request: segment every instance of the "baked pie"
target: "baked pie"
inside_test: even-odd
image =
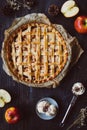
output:
[[[61,73],[61,71],[63,76],[63,71],[65,71],[68,67],[70,63],[70,59],[71,53],[70,44],[69,46],[63,36],[54,25],[45,23],[37,20],[38,21],[33,20],[29,22],[29,20],[26,22],[21,24],[17,23],[15,23],[21,25],[16,27],[15,26],[17,26],[13,24],[12,27],[14,26],[15,27],[11,29],[13,30],[7,31],[10,32],[10,36],[9,34],[4,41],[3,46],[2,56],[4,59],[4,63],[6,66],[9,72],[16,80],[28,85],[32,85],[32,86],[36,85],[40,86],[41,84],[49,82],[52,84],[52,82],[54,82],[56,77],[58,77]]]

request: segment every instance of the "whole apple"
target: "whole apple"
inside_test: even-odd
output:
[[[14,124],[18,122],[20,118],[20,116],[18,108],[14,107],[11,107],[7,109],[5,113],[5,120],[10,124]]]
[[[78,17],[77,17],[74,23],[74,26],[77,32],[80,33],[84,34],[87,33],[87,16],[80,16]]]

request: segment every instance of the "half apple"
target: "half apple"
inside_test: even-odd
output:
[[[11,100],[11,96],[6,90],[2,89],[0,89],[0,107],[4,107],[5,104],[10,102]]]

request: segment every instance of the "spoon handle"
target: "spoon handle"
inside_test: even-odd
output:
[[[60,124],[60,127],[63,127],[66,119],[71,109],[74,105],[76,101],[78,96],[74,95],[71,101],[65,114]]]

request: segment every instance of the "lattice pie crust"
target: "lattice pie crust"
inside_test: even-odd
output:
[[[56,82],[55,78],[62,73],[63,76],[63,72],[61,71],[65,71],[68,67],[70,63],[71,52],[70,45],[67,44],[66,40],[60,32],[54,25],[50,24],[50,22],[46,23],[37,20],[36,22],[34,18],[34,20],[25,22],[21,24],[20,23],[18,27],[14,27],[17,26],[13,24],[14,29],[7,32],[10,32],[10,35],[8,35],[4,42],[4,50],[2,53],[3,56],[4,54],[4,61],[9,71],[10,75],[13,75],[14,78],[19,81],[25,84],[35,86],[42,86],[42,83],[45,87],[47,82],[49,82],[51,85],[54,81]],[[40,14],[38,16],[39,19],[43,17],[40,16],[47,17]],[[69,39],[73,38],[69,36]],[[19,23],[18,21],[17,25]]]

